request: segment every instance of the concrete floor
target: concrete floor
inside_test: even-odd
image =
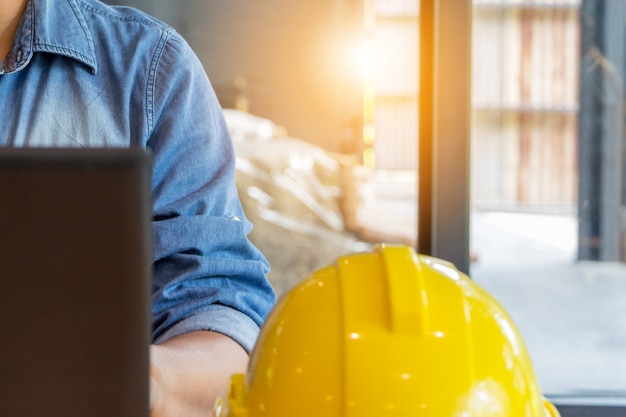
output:
[[[569,395],[601,398],[626,397],[626,277],[626,264],[615,263],[576,262],[576,218],[572,215],[547,215],[474,211],[471,217],[471,244],[478,257],[470,272],[472,278],[497,298],[511,316],[522,334],[533,361],[543,392],[554,396]]]

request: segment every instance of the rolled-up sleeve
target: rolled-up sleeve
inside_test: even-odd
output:
[[[275,301],[275,294],[266,277],[269,267],[266,259],[247,237],[252,227],[242,210],[235,183],[235,162],[233,146],[217,99],[200,62],[185,42],[174,32],[167,32],[155,52],[146,88],[146,145],[153,153],[153,177],[152,181],[154,206],[153,236],[154,264],[153,295],[153,342],[159,343],[182,333],[199,330],[209,330],[222,333],[234,339],[248,351],[252,349],[262,323]]]

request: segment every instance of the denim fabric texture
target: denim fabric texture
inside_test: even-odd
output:
[[[151,150],[153,162],[152,178],[154,266],[153,302],[153,342],[162,342],[176,335],[195,330],[212,330],[228,335],[250,352],[265,317],[275,302],[275,294],[266,278],[269,267],[267,260],[247,239],[251,226],[243,213],[235,183],[235,162],[233,146],[215,93],[198,58],[180,35],[169,26],[135,9],[109,6],[95,0],[30,0],[20,24],[15,41],[0,70],[0,97],[6,99],[0,110],[3,125],[0,141],[1,146],[27,147],[141,147]]]

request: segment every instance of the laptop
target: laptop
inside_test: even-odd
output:
[[[0,149],[0,340],[0,416],[23,417],[149,417],[149,369],[151,253],[150,155],[142,149]]]

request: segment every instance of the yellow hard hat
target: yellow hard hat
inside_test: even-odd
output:
[[[336,264],[318,270],[283,295],[267,319],[252,353],[247,373],[232,376],[229,398],[216,402],[214,417],[415,417],[559,417],[557,409],[541,395],[528,353],[516,328],[502,307],[487,293],[450,263],[416,253],[407,246],[378,245],[372,252],[349,255],[338,259]]]

